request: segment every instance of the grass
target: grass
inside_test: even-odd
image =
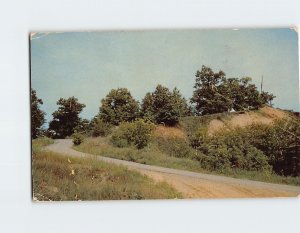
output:
[[[45,145],[49,144],[53,141],[45,139],[37,139],[33,140],[32,169],[34,200],[48,201],[51,200],[56,201],[79,200],[106,200],[161,199],[182,198],[181,194],[175,190],[165,182],[155,182],[151,179],[135,171],[131,171],[124,167],[90,159],[68,157],[55,153],[47,151],[42,149]]]
[[[140,150],[132,147],[122,148],[117,148],[111,145],[108,138],[103,138],[99,137],[97,138],[87,138],[81,145],[72,147],[76,150],[91,154],[98,155],[115,158],[123,160],[131,161],[143,164],[155,165],[165,167],[198,172],[205,173],[228,176],[238,178],[254,180],[273,183],[296,185],[300,185],[300,177],[287,177],[261,172],[253,171],[249,171],[233,169],[220,171],[212,171],[206,170],[202,168],[200,163],[196,161],[189,158],[179,158],[170,156],[166,152],[164,153],[158,148],[157,143],[153,142],[145,148]]]
[[[169,156],[165,153],[161,152],[155,143],[152,143],[148,146],[144,148],[139,150],[133,147],[119,148],[114,146],[109,142],[109,138],[104,138],[99,137],[95,138],[86,138],[84,142],[78,146],[74,146],[73,149],[83,152],[95,155],[99,155],[107,157],[117,158],[117,159],[130,161],[139,163],[144,164],[154,165],[185,170],[196,171],[203,171],[195,161],[185,158],[178,158]]]
[[[50,138],[44,137],[40,137],[42,138],[33,139],[32,142],[32,150],[35,151],[39,151],[44,147],[50,144],[53,144],[54,142],[54,140]]]

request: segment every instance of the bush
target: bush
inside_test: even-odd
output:
[[[260,150],[250,143],[248,132],[246,135],[243,129],[238,129],[230,131],[226,131],[220,132],[211,137],[207,136],[205,129],[199,129],[195,136],[191,137],[191,142],[192,146],[200,152],[193,158],[200,162],[202,167],[207,169],[214,170],[226,170],[234,168],[246,170],[251,171],[270,171],[271,167],[268,162],[269,160],[267,156]]]
[[[84,136],[82,134],[78,133],[74,133],[72,136],[73,140],[73,144],[76,145],[80,145],[84,140]]]
[[[103,121],[102,119],[96,118],[91,125],[92,136],[94,137],[98,137],[99,136],[104,137],[110,134],[112,130],[112,125],[108,123]]]
[[[194,151],[189,145],[187,141],[185,139],[181,138],[175,138],[177,137],[169,138],[157,137],[157,144],[159,149],[163,152],[171,156],[179,158],[189,158],[193,157]]]
[[[111,140],[114,146],[121,147],[135,146],[137,149],[141,149],[147,146],[151,138],[151,134],[154,127],[154,125],[141,119],[131,123],[127,122],[122,123],[119,127],[113,134]]]
[[[247,137],[249,142],[264,153],[269,159],[269,163],[273,168],[274,172],[280,175],[289,176],[300,176],[300,148],[299,144],[300,134],[300,128],[299,126],[300,122],[295,119],[291,120],[284,119],[275,122],[271,125],[252,125],[244,129],[243,132]]]

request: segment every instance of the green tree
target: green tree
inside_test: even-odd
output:
[[[31,89],[31,134],[32,138],[34,138],[38,137],[42,129],[41,128],[42,126],[45,122],[45,113],[41,110],[40,109],[40,105],[44,104],[43,103],[42,99],[40,99],[38,98],[35,90],[33,89]]]
[[[79,115],[85,106],[85,105],[78,102],[78,99],[73,96],[67,99],[60,98],[57,102],[57,105],[59,105],[59,109],[52,113],[53,117],[53,119],[49,124],[49,131],[53,133],[53,137],[58,138],[64,138],[68,136],[71,136],[74,132],[76,127],[78,127],[83,123]]]
[[[90,129],[90,121],[87,119],[81,119],[80,118],[79,123],[74,129],[74,133],[76,130],[76,132],[87,135],[89,133]]]
[[[237,111],[246,110],[256,109],[260,108],[264,104],[269,103],[271,106],[271,102],[275,97],[275,96],[266,92],[259,93],[257,89],[256,85],[251,83],[252,79],[250,77],[236,78],[229,78],[227,79],[224,72],[220,71],[217,73],[213,72],[211,68],[204,66],[203,65],[201,71],[198,70],[196,74],[196,83],[194,87],[195,89],[191,102],[195,105],[196,115],[203,115],[224,112],[233,109]]]
[[[188,106],[185,99],[181,95],[179,89],[175,88],[172,93],[168,88],[161,85],[158,85],[153,93],[147,93],[142,102],[142,114],[144,118],[152,121],[158,124],[163,123],[167,125],[174,125],[178,122],[180,117],[189,115],[191,111]]]
[[[262,101],[263,103],[267,103],[271,106],[273,105],[272,103],[273,99],[277,96],[275,96],[271,93],[266,92],[262,91],[261,95]]]
[[[143,118],[152,121],[150,122],[155,122],[155,113],[153,108],[154,104],[154,100],[153,93],[148,92],[145,96],[143,100],[142,99],[141,109],[141,113]]]
[[[195,110],[197,115],[203,115],[217,113],[227,111],[231,103],[226,96],[220,95],[217,89],[222,82],[223,79],[225,79],[225,74],[222,70],[216,73],[210,68],[203,65],[201,70],[196,71],[196,82],[194,86],[195,89],[190,103],[195,104]]]
[[[175,87],[173,90],[173,93],[172,100],[176,109],[179,114],[179,117],[183,117],[192,115],[192,110],[190,106],[188,106],[187,101],[181,94],[179,90]]]
[[[139,104],[132,96],[130,92],[125,88],[120,88],[116,89],[112,89],[109,93],[105,98],[101,100],[101,104],[99,116],[105,122],[107,122],[114,125],[118,125],[122,122],[126,121],[131,122],[138,118],[140,113]]]

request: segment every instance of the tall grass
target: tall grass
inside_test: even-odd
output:
[[[54,140],[50,138],[44,137],[40,137],[42,138],[37,138],[32,140],[32,150],[35,151],[39,151],[44,147],[50,144],[53,144],[54,142]]]
[[[165,182],[156,183],[151,179],[135,171],[131,171],[124,167],[90,159],[78,158],[72,158],[44,150],[42,150],[43,146],[52,142],[38,139],[33,141],[32,169],[33,187],[33,191],[34,199],[43,201],[50,200],[56,201],[79,200],[98,200],[157,199],[182,198],[181,194],[175,190]]]
[[[195,162],[190,159],[186,158],[180,158],[174,157],[162,152],[159,148],[156,142],[152,142],[151,144],[146,147],[142,149],[137,149],[134,147],[128,147],[122,148],[114,147],[110,142],[108,138],[99,138],[87,138],[84,143],[78,146],[74,146],[73,149],[87,153],[95,155],[99,155],[107,157],[117,158],[117,159],[130,161],[139,163],[144,164],[155,165],[185,170],[198,171],[205,171]]]

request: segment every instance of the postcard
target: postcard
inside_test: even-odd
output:
[[[296,197],[300,194],[300,133],[298,32],[292,28],[245,29],[209,29],[71,32],[31,32],[30,37],[32,171],[32,197],[34,201],[136,200],[157,199]]]

